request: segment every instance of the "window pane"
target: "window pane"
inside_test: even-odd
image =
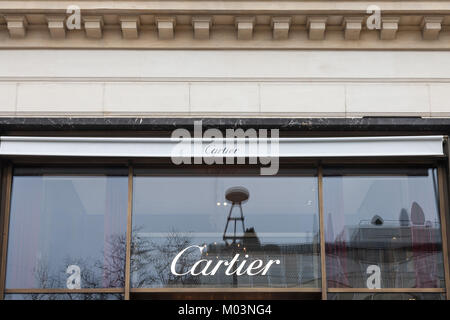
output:
[[[329,293],[328,296],[328,300],[445,300],[445,295],[440,293]]]
[[[387,169],[380,170],[348,169],[337,169],[324,170],[324,202],[327,278],[329,287],[380,288],[436,288],[444,286],[441,237],[439,213],[439,200],[437,186],[437,170],[426,168],[409,169],[402,171]]]
[[[139,174],[134,178],[132,278],[132,287],[318,287],[320,276],[317,179],[310,170],[309,175],[274,176],[270,177],[254,176],[221,176],[216,172],[208,176],[178,175]],[[174,258],[186,248],[191,248],[182,253],[174,263]],[[234,264],[231,260],[237,255],[237,260]],[[234,207],[230,198],[236,201]],[[239,203],[242,208],[242,221]]]
[[[6,283],[7,288],[72,288],[124,287],[125,243],[127,202],[127,173],[121,170],[106,170],[16,169],[13,178]]]

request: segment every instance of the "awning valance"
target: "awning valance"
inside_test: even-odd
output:
[[[17,136],[0,136],[0,155],[31,156],[115,157],[170,157],[174,155],[180,155],[180,149],[185,150],[183,156],[221,157],[226,156],[234,157],[265,156],[294,157],[379,157],[402,156],[444,156],[443,142],[445,136],[393,136],[359,137],[298,138],[265,139],[261,138],[207,139],[138,138],[128,137],[55,137]]]

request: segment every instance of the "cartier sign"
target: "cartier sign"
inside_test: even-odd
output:
[[[225,267],[225,274],[229,276],[234,275],[240,276],[245,274],[250,276],[259,275],[266,275],[273,264],[280,264],[280,259],[273,260],[271,259],[265,262],[260,259],[255,259],[250,262],[248,261],[249,255],[245,254],[243,255],[236,253],[231,260],[219,260],[199,259],[185,272],[181,273],[177,272],[176,267],[179,260],[185,253],[191,249],[197,249],[202,253],[204,246],[193,245],[182,250],[173,258],[171,265],[171,272],[173,275],[180,276],[189,275],[196,276],[201,275],[206,276],[215,275],[221,267]]]

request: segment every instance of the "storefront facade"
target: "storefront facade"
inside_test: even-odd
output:
[[[379,1],[194,1],[0,1],[0,104],[1,212],[0,299],[289,299],[368,300],[409,299],[444,300],[450,298],[449,231],[449,191],[450,65],[448,20],[450,5],[449,1]]]

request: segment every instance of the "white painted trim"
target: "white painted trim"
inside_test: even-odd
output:
[[[350,137],[328,138],[280,138],[278,151],[275,147],[276,139],[223,139],[219,140],[205,139],[188,139],[182,140],[188,143],[189,152],[188,156],[212,157],[207,151],[207,146],[224,146],[228,143],[235,143],[236,151],[233,156],[244,157],[259,157],[268,156],[291,157],[368,157],[391,156],[430,156],[437,157],[444,156],[443,144],[444,136],[387,136],[382,137]],[[1,136],[0,141],[0,155],[31,156],[120,157],[171,157],[175,146],[180,146],[181,139],[161,138],[131,138],[67,137],[36,137],[14,136]],[[267,153],[256,147],[265,141],[269,147]],[[200,147],[196,149],[191,142],[197,142]],[[224,153],[216,155],[222,157]]]

